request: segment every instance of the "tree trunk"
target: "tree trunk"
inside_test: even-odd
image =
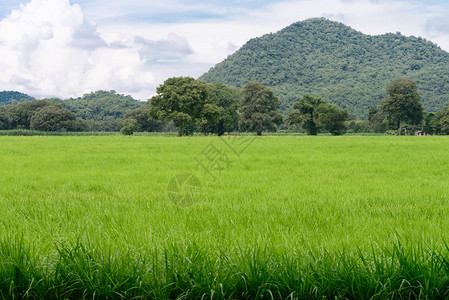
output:
[[[411,131],[411,135],[415,135],[415,125],[412,125]]]
[[[203,132],[204,136],[207,136],[207,127],[205,124],[203,127]]]
[[[259,131],[258,129],[257,134],[259,136],[263,135],[262,134],[262,131]]]
[[[402,128],[403,124],[402,119],[400,119],[399,124],[399,128],[398,135],[401,136],[402,134]]]

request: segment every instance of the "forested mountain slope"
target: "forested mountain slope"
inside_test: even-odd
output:
[[[34,100],[34,98],[26,94],[20,92],[14,91],[4,91],[0,92],[0,106],[13,104],[14,101],[21,102],[25,100]]]
[[[426,110],[435,111],[443,107],[449,99],[449,54],[434,44],[419,37],[407,37],[397,33],[390,33],[377,36],[366,35],[343,24],[325,19],[309,19],[289,26],[278,32],[251,39],[243,47],[203,75],[198,79],[208,82],[217,81],[240,87],[251,81],[260,81],[273,89],[282,102],[282,111],[289,112],[293,103],[307,93],[336,104],[360,118],[366,118],[370,106],[377,106],[386,95],[385,89],[394,78],[410,78],[416,81],[423,97],[422,101]]]

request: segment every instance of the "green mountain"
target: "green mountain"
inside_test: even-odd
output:
[[[115,91],[98,91],[85,94],[82,98],[63,100],[65,101],[55,101],[61,104],[75,114],[76,116],[85,120],[92,121],[91,126],[94,130],[119,131],[120,129],[119,123],[127,112],[134,110],[142,106],[144,102],[137,101],[130,96],[120,94]]]
[[[23,93],[15,91],[4,91],[0,92],[0,106],[13,104],[11,103],[15,102],[13,101],[22,102],[26,100],[35,100],[35,98]]]
[[[347,110],[359,118],[366,118],[370,107],[379,105],[386,96],[386,87],[394,78],[410,78],[417,82],[425,109],[429,111],[436,111],[443,107],[449,99],[449,54],[434,44],[419,37],[407,37],[397,33],[391,33],[375,36],[366,35],[340,23],[320,18],[295,23],[278,32],[252,39],[236,52],[203,75],[198,79],[207,82],[217,81],[240,87],[251,81],[258,81],[272,88],[282,102],[281,109],[285,112],[292,110],[292,104],[306,94],[318,96]]]

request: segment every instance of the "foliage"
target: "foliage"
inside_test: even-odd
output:
[[[348,119],[348,114],[346,110],[340,110],[335,104],[323,103],[317,107],[315,112],[317,123],[317,125],[333,135],[340,135],[344,134],[347,128],[344,122]]]
[[[43,107],[51,105],[52,104],[44,100],[37,100],[35,101],[28,101],[20,103],[14,106],[9,107],[8,109],[12,117],[12,127],[20,129],[31,129],[31,119],[36,112]]]
[[[236,52],[198,79],[208,82],[219,81],[239,88],[252,81],[258,81],[271,88],[282,103],[281,108],[285,115],[291,110],[292,104],[298,101],[304,94],[321,95],[324,100],[335,104],[361,119],[366,119],[370,107],[379,105],[382,99],[386,99],[385,88],[394,78],[410,78],[416,82],[422,94],[424,108],[428,111],[437,111],[446,103],[449,92],[449,54],[434,44],[419,37],[406,37],[398,33],[391,33],[375,36],[366,35],[342,24],[324,19],[311,19],[295,23],[278,32],[252,39]]]
[[[80,129],[75,115],[67,109],[59,105],[48,105],[41,108],[34,113],[31,118],[30,123],[30,127],[32,130],[43,131],[79,131]]]
[[[251,82],[243,87],[243,98],[240,105],[240,118],[239,125],[240,129],[244,131],[248,130],[257,132],[257,135],[262,135],[262,132],[266,130],[275,130],[276,126],[282,123],[282,116],[277,112],[280,102],[273,94],[271,90],[258,82]]]
[[[293,104],[294,110],[289,113],[288,118],[288,122],[291,124],[298,124],[302,126],[306,130],[308,135],[317,135],[318,131],[318,126],[316,120],[316,116],[315,111],[321,103],[326,103],[319,97],[313,97],[309,95],[305,95],[300,101]]]
[[[209,103],[205,103],[203,107],[201,114],[201,116],[198,121],[198,123],[200,126],[204,134],[206,137],[209,127],[218,123],[220,116],[223,112],[223,109],[214,104]]]
[[[156,89],[158,94],[150,99],[151,105],[151,116],[158,119],[170,120],[174,122],[179,129],[179,136],[183,136],[185,127],[193,124],[200,119],[202,114],[207,95],[206,85],[202,82],[197,81],[190,77],[174,77],[168,79]]]
[[[447,104],[444,108],[439,111],[435,113],[428,113],[425,118],[424,125],[424,131],[428,134],[449,135],[449,109]]]
[[[0,107],[0,130],[7,130],[11,128],[12,119],[10,113],[4,107]]]
[[[14,91],[4,91],[0,92],[0,106],[13,104],[26,101],[35,100],[34,98],[26,94],[20,92]]]
[[[120,130],[123,135],[133,135],[134,131],[135,131],[138,125],[138,123],[136,119],[130,118],[126,118],[128,119],[124,119],[121,123],[121,130]]]
[[[340,110],[336,105],[327,103],[328,102],[322,100],[321,97],[313,97],[309,95],[305,95],[300,101],[293,104],[294,110],[289,113],[287,120],[289,124],[295,125],[299,125],[306,130],[307,134],[312,135],[317,135],[319,131],[324,130],[331,133],[333,135],[342,135],[347,129],[345,122],[348,117],[348,114],[346,110]]]
[[[416,84],[413,80],[407,79],[394,79],[387,88],[388,98],[382,101],[381,106],[382,111],[391,122],[398,124],[398,135],[402,135],[402,130],[403,122],[406,122],[413,126],[420,124],[423,118],[423,108],[421,102],[421,97]]]
[[[241,91],[234,87],[230,87],[222,83],[218,82],[214,82],[207,85],[207,102],[211,104],[216,105],[220,111],[218,118],[215,123],[213,123],[208,126],[209,132],[215,133],[221,136],[226,132],[232,132],[238,130],[238,104],[242,96]]]
[[[389,123],[387,119],[386,118],[385,113],[381,112],[383,111],[377,107],[371,107],[368,114],[368,120],[371,133],[372,132],[383,133],[387,131],[389,127]]]
[[[138,108],[127,112],[124,116],[124,119],[135,119],[137,122],[136,131],[139,132],[147,131],[148,132],[155,132],[161,130],[164,123],[160,120],[155,119],[150,116],[150,105],[147,101],[145,104]]]
[[[119,131],[120,127],[120,123],[126,113],[142,106],[144,103],[138,101],[129,96],[119,94],[115,91],[96,91],[85,95],[81,98],[64,100],[60,103],[74,113],[78,117],[83,119],[89,121],[90,126],[89,130],[98,131]],[[58,102],[57,98],[52,100]]]

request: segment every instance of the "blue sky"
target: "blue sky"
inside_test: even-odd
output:
[[[379,34],[399,31],[406,35],[422,36],[449,51],[449,0],[412,1],[396,0],[265,0],[261,1],[247,0],[193,0],[189,1],[175,0],[18,0],[1,0],[0,5],[0,90],[19,90],[37,97],[76,97],[93,90],[110,89],[145,100],[153,95],[157,86],[170,76],[190,76],[197,77],[231,54],[251,38],[277,31],[294,22],[313,17],[324,17],[345,23],[355,29],[368,34]]]

